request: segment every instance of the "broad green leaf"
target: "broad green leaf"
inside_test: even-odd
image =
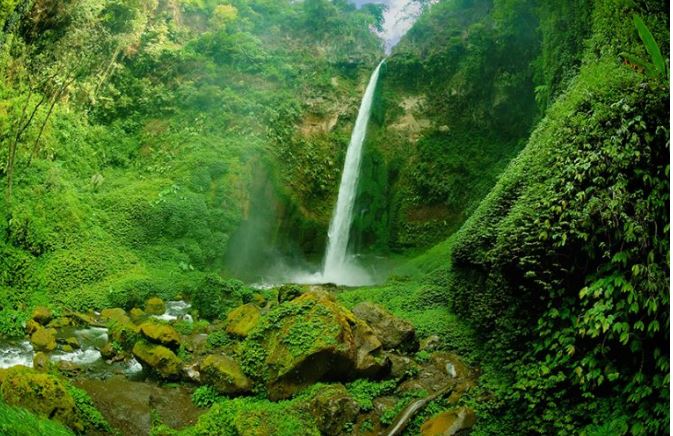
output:
[[[644,44],[646,49],[650,55],[653,63],[658,73],[666,77],[667,69],[666,62],[661,53],[660,48],[649,29],[639,15],[634,15],[634,23],[638,31],[640,37]]]

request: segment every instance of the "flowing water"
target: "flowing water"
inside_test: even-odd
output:
[[[362,158],[362,151],[380,70],[384,61],[380,62],[372,74],[363,97],[347,151],[338,194],[338,198],[330,224],[328,234],[328,242],[324,259],[322,272],[314,274],[300,274],[294,277],[292,281],[299,283],[334,283],[340,285],[356,286],[374,283],[372,276],[357,262],[356,257],[348,254],[348,246]]]
[[[354,262],[356,261],[347,255],[348,245],[362,157],[362,148],[366,135],[367,128],[370,117],[372,104],[378,80],[380,69],[384,61],[381,61],[372,74],[361,103],[356,121],[351,137],[347,152],[340,184],[337,202],[329,228],[328,237],[329,237],[324,261],[323,274],[324,281],[340,284],[351,284],[356,285],[365,284],[371,281],[365,271]]]

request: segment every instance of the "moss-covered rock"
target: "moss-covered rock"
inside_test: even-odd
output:
[[[119,308],[106,308],[101,311],[100,317],[104,322],[125,323],[129,323],[131,320],[123,309]]]
[[[133,345],[132,353],[141,364],[155,372],[163,378],[170,379],[175,379],[179,378],[181,372],[182,362],[171,350],[161,345],[151,344],[142,340]]]
[[[65,344],[68,345],[74,349],[80,348],[80,344],[78,339],[76,337],[72,336],[71,337],[67,337],[65,340]]]
[[[166,310],[166,306],[164,302],[161,298],[157,297],[153,297],[148,299],[145,303],[144,311],[148,314],[153,315],[162,315]]]
[[[48,356],[43,352],[39,352],[34,355],[33,360],[33,369],[40,372],[48,372],[51,366],[51,363]]]
[[[353,314],[366,322],[374,331],[381,341],[385,349],[397,349],[405,351],[414,351],[418,349],[418,341],[415,335],[415,330],[412,324],[406,321],[396,317],[391,313],[381,306],[368,302],[363,302],[353,307]]]
[[[421,436],[452,436],[464,430],[470,429],[476,423],[476,416],[472,409],[466,407],[462,407],[457,409],[440,413],[425,422],[421,427]]]
[[[258,323],[261,317],[261,310],[255,305],[250,303],[238,307],[230,312],[227,316],[226,332],[230,334],[241,337],[247,337],[250,332]]]
[[[131,320],[135,323],[141,322],[142,321],[147,318],[148,314],[145,313],[142,309],[138,308],[132,308],[129,313]]]
[[[219,392],[225,394],[242,394],[250,392],[252,388],[252,382],[243,372],[240,366],[235,360],[223,355],[209,355],[200,364],[199,370],[202,382],[213,386]]]
[[[33,346],[36,351],[53,351],[57,347],[56,340],[56,330],[49,328],[38,328],[31,336],[31,342]]]
[[[345,387],[340,384],[336,384],[327,386],[319,390],[309,403],[308,409],[310,413],[314,418],[317,425],[322,434],[331,435],[336,435],[341,434],[347,425],[355,420],[360,410],[358,403],[351,397]]]
[[[83,313],[79,312],[72,313],[72,315],[79,323],[90,326],[100,327],[105,326],[100,322],[91,314]]]
[[[31,318],[40,324],[45,325],[51,321],[53,317],[53,313],[48,307],[39,306],[34,309],[32,313]]]
[[[141,324],[139,328],[140,333],[146,338],[151,341],[171,348],[176,349],[180,346],[180,334],[172,326],[151,320]]]
[[[351,327],[353,331],[357,352],[355,369],[357,376],[375,378],[389,374],[391,367],[391,361],[385,353],[384,355],[382,344],[371,328],[364,322],[358,319],[354,319],[351,323]]]
[[[47,325],[48,327],[52,328],[59,329],[73,325],[73,322],[71,318],[67,317],[59,317],[50,321]]]
[[[278,299],[279,303],[284,303],[282,302],[290,301],[300,296],[302,292],[302,287],[298,285],[294,284],[288,284],[281,286],[278,290]]]
[[[130,350],[141,337],[139,327],[129,321],[130,322],[112,323],[109,330],[111,339],[118,343],[126,350]]]
[[[99,349],[101,356],[105,359],[110,359],[114,358],[117,354],[117,351],[113,345],[109,342],[108,342]]]
[[[43,327],[36,321],[32,319],[29,319],[26,323],[26,331],[28,335],[32,335],[34,333],[39,329]]]
[[[311,291],[293,300],[279,305],[264,316],[256,328],[247,337],[242,348],[242,362],[245,372],[252,377],[260,379],[266,383],[269,394],[272,399],[286,398],[303,387],[322,379],[347,379],[355,377],[357,373],[358,361],[365,362],[367,356],[376,346],[358,356],[356,333],[358,321],[353,314],[338,304],[330,294],[324,291]]]
[[[0,393],[5,403],[14,406],[22,407],[42,416],[57,420],[75,430],[83,431],[83,424],[78,417],[75,402],[63,382],[53,375],[38,372],[22,366],[9,368],[4,375]]]

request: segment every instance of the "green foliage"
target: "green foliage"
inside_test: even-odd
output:
[[[345,385],[351,397],[352,397],[358,404],[363,411],[369,411],[373,409],[373,400],[378,397],[391,393],[396,389],[397,384],[397,380],[375,381],[364,379],[359,379]]]
[[[31,436],[37,434],[45,434],[56,436],[66,436],[74,434],[70,430],[59,423],[33,414],[22,408],[11,407],[0,400],[0,432],[5,435],[10,436]]]
[[[471,360],[479,348],[473,329],[463,320],[457,317],[447,307],[450,298],[445,291],[448,281],[446,266],[419,271],[416,265],[421,264],[428,268],[427,257],[422,256],[397,269],[401,271],[409,270],[415,276],[409,277],[392,278],[386,285],[345,290],[337,294],[338,301],[348,307],[353,307],[360,302],[368,301],[380,304],[388,309],[395,315],[412,323],[416,330],[416,336],[422,339],[432,335],[439,335],[442,348],[450,349]],[[433,252],[433,262],[440,262],[439,253],[447,254],[442,250]]]
[[[68,384],[67,389],[68,393],[73,397],[79,418],[84,424],[84,428],[83,433],[99,431],[106,432],[112,432],[112,429],[109,424],[95,406],[89,395],[83,390]]]
[[[245,287],[243,283],[237,280],[226,280],[216,274],[210,274],[205,277],[203,284],[192,296],[192,305],[199,313],[201,317],[209,320],[218,319],[225,319],[228,312],[248,300],[252,291]]]
[[[669,71],[667,63],[662,54],[660,48],[650,30],[639,15],[634,15],[633,20],[639,36],[643,43],[647,52],[650,56],[651,62],[647,62],[642,60],[636,56],[630,55],[626,53],[621,53],[622,57],[640,67],[645,71],[647,75],[654,77],[662,77],[669,78]]]
[[[225,331],[219,330],[210,333],[207,338],[207,342],[209,347],[213,348],[217,348],[224,347],[232,343],[232,339]]]
[[[531,127],[539,115],[534,93],[537,59],[541,49],[541,36],[537,28],[541,6],[530,0],[496,1],[441,1],[427,10],[395,49],[383,68],[365,149],[354,230],[357,246],[399,251],[430,247],[457,230],[495,183],[506,164],[520,149]]]
[[[301,435],[306,436],[316,436],[320,434],[310,416],[302,410],[301,400],[294,400],[275,402],[253,398],[239,398],[235,399],[224,399],[214,404],[209,411],[200,417],[196,425],[180,432],[185,435],[230,435],[249,434],[258,432],[264,434],[273,434],[285,436]]]
[[[668,135],[667,124],[668,98],[661,82],[649,81],[610,61],[585,66],[567,93],[554,105],[531,138],[526,150],[510,167],[497,186],[457,236],[452,253],[453,311],[471,321],[494,352],[499,354],[514,377],[513,388],[500,388],[497,393],[505,399],[496,413],[503,417],[508,404],[514,416],[527,413],[529,429],[563,434],[585,426],[609,426],[610,421],[623,423],[635,434],[655,433],[668,426],[668,361],[660,344],[667,342],[668,310],[668,267]],[[624,407],[606,412],[603,405],[619,396]]]
[[[197,407],[204,408],[208,408],[212,406],[215,402],[222,398],[218,393],[213,387],[208,385],[204,385],[197,388],[192,395],[192,401]]]

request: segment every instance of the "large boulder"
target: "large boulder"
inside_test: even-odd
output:
[[[463,430],[471,428],[476,423],[476,416],[472,409],[465,407],[460,408],[438,414],[427,421],[421,426],[421,436],[452,436]]]
[[[322,291],[312,291],[272,309],[249,335],[243,345],[243,365],[247,373],[265,382],[270,396],[273,400],[287,398],[302,388],[319,380],[341,380],[355,377],[359,366],[368,373],[373,373],[373,363],[368,357],[371,352],[376,350],[376,344],[369,342],[365,334],[358,340],[358,321],[353,314],[338,304],[329,293]],[[358,355],[358,343],[364,346],[368,350]]]
[[[411,352],[418,350],[418,341],[415,335],[415,330],[412,324],[408,322],[396,317],[384,308],[373,303],[367,302],[362,302],[354,307],[352,311],[356,316],[363,320],[370,326],[381,341],[384,349],[394,349]]]
[[[247,337],[250,332],[258,323],[261,317],[261,311],[256,305],[248,303],[233,310],[227,315],[226,326],[226,330],[229,334],[240,337]]]
[[[57,345],[56,340],[56,330],[49,328],[38,328],[31,336],[31,342],[33,346],[36,351],[44,351],[49,352],[55,350]]]
[[[351,397],[345,387],[340,384],[336,384],[327,386],[319,390],[309,403],[308,410],[310,414],[314,417],[316,424],[321,433],[327,435],[336,435],[343,434],[347,424],[353,422],[357,416],[360,410],[358,403]]]
[[[135,357],[143,366],[147,367],[158,374],[163,378],[168,379],[178,379],[181,373],[182,362],[171,350],[161,345],[151,344],[145,341],[141,340],[134,345],[132,352]]]
[[[78,416],[75,401],[62,382],[55,376],[45,373],[41,373],[22,366],[15,366],[3,372],[0,394],[4,402],[10,405],[24,408],[42,416],[57,420],[75,430],[81,431],[85,428]]]
[[[180,345],[180,334],[171,325],[163,324],[150,320],[141,324],[139,328],[140,333],[146,338],[151,341],[168,347],[176,350]]]
[[[199,366],[200,380],[204,383],[211,385],[219,392],[223,394],[242,394],[250,392],[252,388],[252,381],[246,377],[238,363],[229,357],[222,355],[210,355],[205,358]]]

